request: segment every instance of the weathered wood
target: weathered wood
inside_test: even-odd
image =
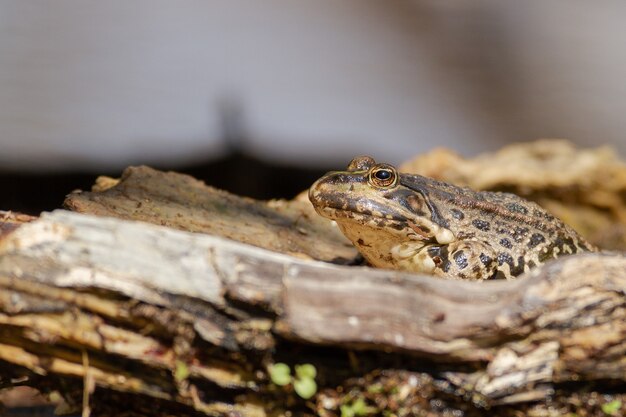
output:
[[[219,237],[189,233],[143,223],[57,211],[13,230],[0,240],[0,362],[13,373],[74,381],[91,378],[100,389],[164,401],[180,413],[195,410],[204,414],[253,416],[305,407],[288,389],[276,387],[268,379],[267,366],[275,362],[314,363],[318,370],[319,393],[309,411],[333,416],[342,399],[331,394],[357,377],[401,363],[406,371],[385,371],[383,378],[395,375],[410,387],[417,379],[428,385],[429,398],[446,404],[447,409],[480,414],[480,407],[494,407],[501,416],[532,409],[536,416],[556,405],[545,398],[554,393],[570,398],[564,383],[602,385],[610,381],[626,383],[626,258],[616,254],[590,254],[560,259],[513,282],[460,282],[361,267],[344,267],[281,254]],[[329,356],[321,346],[327,346],[338,354]],[[445,415],[430,404],[432,415]],[[613,397],[626,400],[624,389]],[[363,396],[372,395],[365,386]]]
[[[283,200],[261,201],[239,196],[211,187],[190,176],[174,172],[163,172],[144,166],[126,168],[119,181],[101,176],[91,192],[78,191],[68,195],[64,203],[67,208],[77,212],[142,221],[186,231],[210,234],[224,237],[282,253],[342,264],[353,264],[357,256],[357,251],[330,222],[318,216],[305,196],[288,201]]]

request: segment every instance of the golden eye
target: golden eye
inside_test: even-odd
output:
[[[374,168],[370,171],[369,178],[370,183],[375,186],[385,188],[395,186],[397,179],[397,175],[396,170],[392,167],[388,165],[382,165]]]

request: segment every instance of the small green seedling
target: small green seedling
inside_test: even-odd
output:
[[[295,376],[291,376],[291,371],[288,365],[283,363],[277,363],[268,367],[268,371],[271,381],[278,386],[285,386],[291,383],[297,395],[304,399],[309,399],[314,396],[317,391],[317,385],[315,381],[315,378],[317,374],[316,368],[311,364],[295,365]]]
[[[614,416],[618,415],[617,413],[621,408],[623,403],[619,400],[613,400],[613,401],[603,404],[602,404],[601,408],[604,413],[608,415]]]
[[[340,407],[341,417],[356,417],[365,416],[371,412],[370,407],[367,406],[363,398],[358,398],[353,402],[349,404],[345,404]]]
[[[175,364],[176,368],[174,374],[174,379],[178,382],[180,382],[186,379],[187,379],[190,374],[190,371],[187,365],[183,361],[177,360]]]
[[[283,363],[277,363],[269,366],[268,370],[271,381],[276,385],[281,386],[285,386],[289,384],[292,380],[291,373],[289,366]]]

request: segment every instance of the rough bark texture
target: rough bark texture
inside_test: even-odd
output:
[[[118,181],[101,176],[91,192],[76,192],[69,195],[65,201],[65,207],[77,212],[149,222],[181,230],[217,235],[282,253],[341,264],[355,263],[357,251],[343,235],[327,221],[316,214],[306,196],[289,201],[282,200],[260,201],[235,195],[206,185],[202,182],[189,176],[173,172],[161,172],[145,166],[127,168]]]
[[[219,237],[189,233],[142,223],[59,211],[11,229],[0,240],[0,383],[8,385],[24,379],[41,390],[60,390],[70,404],[89,404],[93,414],[110,415],[131,409],[137,414],[217,415],[262,416],[289,413],[327,415],[348,415],[363,406],[370,414],[454,416],[495,415],[602,415],[623,412],[626,401],[626,258],[617,254],[590,254],[563,258],[512,282],[459,282],[360,267],[339,266],[282,254]],[[317,395],[306,401],[293,392],[293,385],[276,386],[267,372],[277,362],[286,362],[292,370],[306,362],[316,366]]]

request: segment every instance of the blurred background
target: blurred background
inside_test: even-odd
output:
[[[0,1],[0,209],[37,213],[60,206],[65,194],[77,188],[88,189],[98,174],[119,175],[124,166],[142,164],[189,173],[213,185],[257,198],[292,197],[328,169],[343,168],[355,154],[369,154],[382,161],[397,163],[441,145],[468,156],[516,141],[562,136],[582,145],[610,144],[623,154],[626,150],[626,85],[621,78],[626,72],[626,2],[610,0],[598,4],[580,0],[501,2],[493,0],[397,0],[391,1],[361,0],[295,2],[284,0],[110,0],[102,3],[73,0]]]

